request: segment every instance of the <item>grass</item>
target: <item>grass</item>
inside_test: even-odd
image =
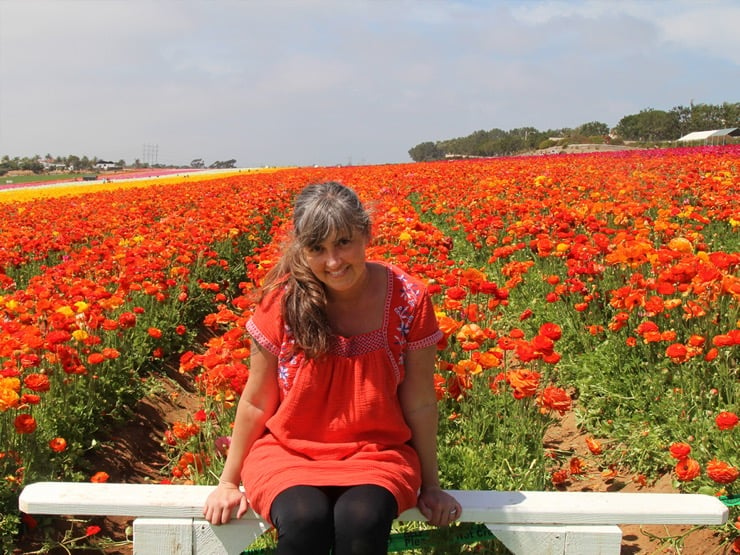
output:
[[[35,183],[50,181],[54,181],[75,180],[82,177],[85,174],[77,173],[60,173],[58,174],[37,174],[13,176],[0,176],[0,185],[4,184],[8,185],[12,184]]]

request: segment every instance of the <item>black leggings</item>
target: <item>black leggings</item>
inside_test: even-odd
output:
[[[275,498],[271,508],[270,515],[278,533],[277,555],[327,555],[333,548],[332,555],[386,555],[391,525],[397,514],[397,504],[393,495],[383,487],[372,485],[359,485],[350,487],[327,487],[297,486],[286,489]]]

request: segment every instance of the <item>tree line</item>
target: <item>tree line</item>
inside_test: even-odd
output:
[[[570,144],[595,143],[622,144],[626,141],[649,143],[674,141],[690,132],[740,127],[740,102],[732,103],[726,102],[720,105],[694,104],[687,106],[677,106],[667,111],[648,108],[636,114],[624,116],[612,130],[604,123],[596,121],[585,123],[575,128],[564,128],[541,131],[533,127],[523,127],[506,131],[496,128],[487,131],[478,130],[465,137],[434,141],[425,141],[411,148],[408,153],[413,161],[426,161],[442,159],[451,156],[505,156],[523,152]]]
[[[121,169],[174,168],[182,168],[182,165],[172,165],[143,163],[138,158],[130,166],[122,158],[115,163],[94,157],[72,155],[66,156],[53,156],[47,153],[45,157],[38,155],[30,157],[10,157],[6,154],[0,158],[0,175],[4,175],[11,171],[31,171],[35,173],[53,172],[53,173],[94,171],[99,163],[112,164]],[[216,161],[206,167],[212,169],[235,168],[236,164],[235,158],[223,161]],[[201,169],[207,166],[201,157],[193,160],[189,167]]]

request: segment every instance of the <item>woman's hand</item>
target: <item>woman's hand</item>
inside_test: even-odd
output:
[[[463,509],[456,499],[443,490],[438,486],[434,486],[426,487],[422,486],[417,505],[418,508],[430,524],[440,527],[449,525],[460,517]]]
[[[241,518],[247,511],[249,504],[245,494],[241,491],[237,485],[230,483],[219,483],[216,489],[211,492],[206,501],[203,511],[204,518],[214,525],[225,524],[230,521],[234,507],[238,507],[236,518]]]

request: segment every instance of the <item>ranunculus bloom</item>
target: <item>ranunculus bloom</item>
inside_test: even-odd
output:
[[[562,484],[567,481],[568,477],[568,471],[565,469],[561,469],[552,473],[551,480],[554,485]]]
[[[85,536],[87,537],[92,536],[97,534],[101,531],[101,527],[96,525],[91,525],[86,528]]]
[[[729,484],[735,481],[740,474],[740,471],[736,468],[723,461],[713,459],[707,463],[706,467],[707,475],[715,482],[721,484]]]
[[[718,414],[715,420],[717,427],[721,430],[730,430],[734,428],[738,423],[739,419],[737,415],[732,412],[725,411]]]
[[[61,437],[57,437],[49,441],[49,446],[51,450],[58,453],[63,452],[65,449],[66,451],[67,443],[65,439]]]
[[[118,319],[118,323],[120,327],[125,329],[135,326],[137,318],[135,314],[131,312],[125,312],[120,315]]]
[[[507,381],[513,389],[515,398],[519,399],[521,398],[534,396],[540,381],[541,375],[537,372],[525,369],[508,372],[506,376]]]
[[[107,473],[103,471],[98,471],[100,472],[96,472],[91,478],[90,481],[94,483],[104,483],[108,481],[109,477]]]
[[[543,324],[539,329],[539,334],[548,337],[554,341],[558,341],[562,336],[562,330],[557,324],[548,322]]]
[[[29,389],[36,392],[44,392],[50,390],[50,382],[48,376],[44,374],[35,373],[26,375],[23,381],[24,385]]]
[[[149,327],[147,331],[148,335],[153,338],[158,339],[162,337],[162,331],[155,327]]]
[[[680,363],[685,362],[688,358],[688,350],[683,344],[679,343],[674,343],[667,348],[665,353],[667,357],[671,358],[674,363]]]
[[[37,425],[36,421],[32,415],[23,413],[17,416],[14,421],[14,426],[16,430],[19,434],[28,434],[33,433],[36,429]]]
[[[691,452],[691,447],[689,444],[681,442],[675,442],[669,446],[669,450],[671,457],[680,460],[687,458]]]
[[[105,361],[106,360],[105,356],[101,353],[91,353],[88,357],[87,362],[91,365],[99,364]]]
[[[570,396],[564,389],[554,386],[548,386],[543,390],[539,400],[540,403],[543,408],[556,411],[561,415],[570,410],[572,401]]]
[[[586,437],[585,440],[587,446],[590,452],[595,455],[599,455],[603,452],[603,448],[600,442],[595,439],[590,437]]]
[[[701,471],[699,463],[691,458],[687,457],[677,462],[675,468],[675,472],[679,481],[688,482],[693,480],[700,475]]]

